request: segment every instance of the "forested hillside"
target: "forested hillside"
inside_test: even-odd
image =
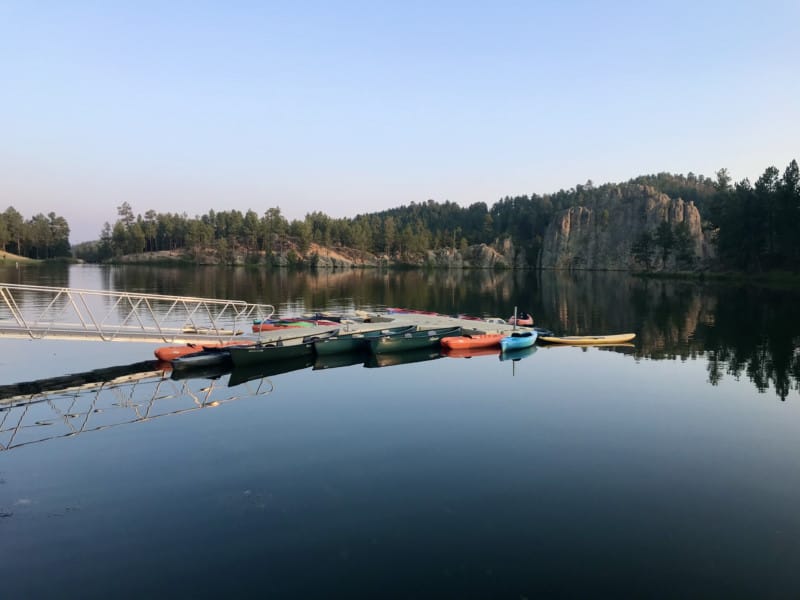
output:
[[[734,184],[724,168],[713,179],[702,176],[661,173],[641,176],[624,183],[595,186],[591,181],[553,194],[508,196],[489,206],[483,201],[464,208],[452,202],[416,202],[388,210],[346,218],[332,218],[321,212],[308,213],[304,219],[288,221],[277,207],[245,211],[212,211],[200,216],[149,211],[137,215],[127,202],[118,207],[117,221],[105,225],[98,242],[76,249],[77,255],[88,260],[103,261],[128,254],[179,250],[191,257],[212,248],[221,262],[233,262],[233,257],[243,255],[255,262],[276,253],[294,259],[306,252],[312,243],[326,248],[346,248],[399,259],[431,250],[462,249],[478,244],[494,245],[509,239],[533,266],[541,253],[545,232],[556,216],[574,207],[593,206],[610,213],[615,209],[614,198],[623,198],[644,186],[666,196],[693,204],[699,212],[703,229],[717,246],[717,268],[751,271],[800,268],[800,177],[795,159],[782,172],[770,166],[753,185],[747,180]],[[643,270],[658,262],[651,258],[679,251],[678,244],[687,244],[685,231],[663,221],[637,234],[637,239],[627,240]],[[45,246],[30,241],[19,244],[26,252],[44,252]],[[5,235],[0,222],[0,241],[13,248],[17,240]],[[600,226],[609,221],[606,213],[595,216]],[[35,217],[40,231],[44,217]]]
[[[8,252],[12,252],[17,255],[37,259],[46,259],[72,256],[69,240],[70,229],[66,220],[52,212],[46,216],[40,213],[26,220],[14,207],[8,207],[0,216],[0,248]]]

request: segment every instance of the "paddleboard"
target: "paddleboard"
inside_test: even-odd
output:
[[[622,334],[593,336],[565,336],[561,337],[555,336],[538,336],[541,342],[553,344],[584,345],[618,344],[628,342],[635,338],[636,333],[626,333]]]

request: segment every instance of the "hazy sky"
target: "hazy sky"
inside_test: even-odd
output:
[[[72,243],[97,238],[104,222],[117,220],[116,207],[126,201],[141,215],[149,209],[193,215],[219,210],[279,207],[289,220],[317,210],[339,218],[425,200],[492,203],[506,195],[554,192],[591,179],[597,184],[662,171],[708,175],[726,166],[735,180],[757,177],[770,164],[783,170],[792,158],[800,158],[800,1],[679,1],[399,2],[43,2],[0,2],[0,211],[12,205],[26,217],[53,211],[69,220]]]

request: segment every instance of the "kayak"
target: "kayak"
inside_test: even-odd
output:
[[[496,356],[500,354],[499,349],[499,344],[493,347],[473,348],[449,348],[445,347],[442,352],[443,355],[450,358],[471,358],[481,356]]]
[[[255,333],[264,331],[268,331],[298,327],[331,326],[340,325],[335,321],[321,319],[317,320],[299,319],[290,318],[286,319],[261,321],[255,320],[251,330]]]
[[[636,337],[636,333],[625,333],[621,334],[591,336],[540,336],[538,339],[545,343],[555,344],[578,345],[589,345],[618,344],[628,342],[632,340]]]
[[[501,333],[497,334],[488,334],[474,335],[452,336],[441,338],[441,345],[446,348],[451,349],[470,349],[491,347],[499,345],[502,338],[506,337],[507,333]]]
[[[510,335],[502,338],[500,341],[501,348],[503,352],[514,349],[527,348],[534,345],[538,336],[537,332],[532,330],[528,330],[526,331],[515,331]]]
[[[532,326],[534,322],[532,315],[525,312],[520,312],[508,318],[508,323],[512,325],[523,326]]]
[[[255,343],[254,341],[242,340],[237,341],[197,343],[188,343],[184,345],[166,346],[158,348],[154,351],[155,356],[160,360],[170,362],[182,356],[199,353],[207,349],[223,348],[227,346],[241,346]]]

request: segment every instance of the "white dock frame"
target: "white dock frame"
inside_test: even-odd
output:
[[[179,343],[229,340],[242,333],[251,333],[253,321],[271,318],[275,311],[274,305],[252,303],[244,301],[175,296],[0,283],[0,338],[62,339],[100,341],[121,341]]]

